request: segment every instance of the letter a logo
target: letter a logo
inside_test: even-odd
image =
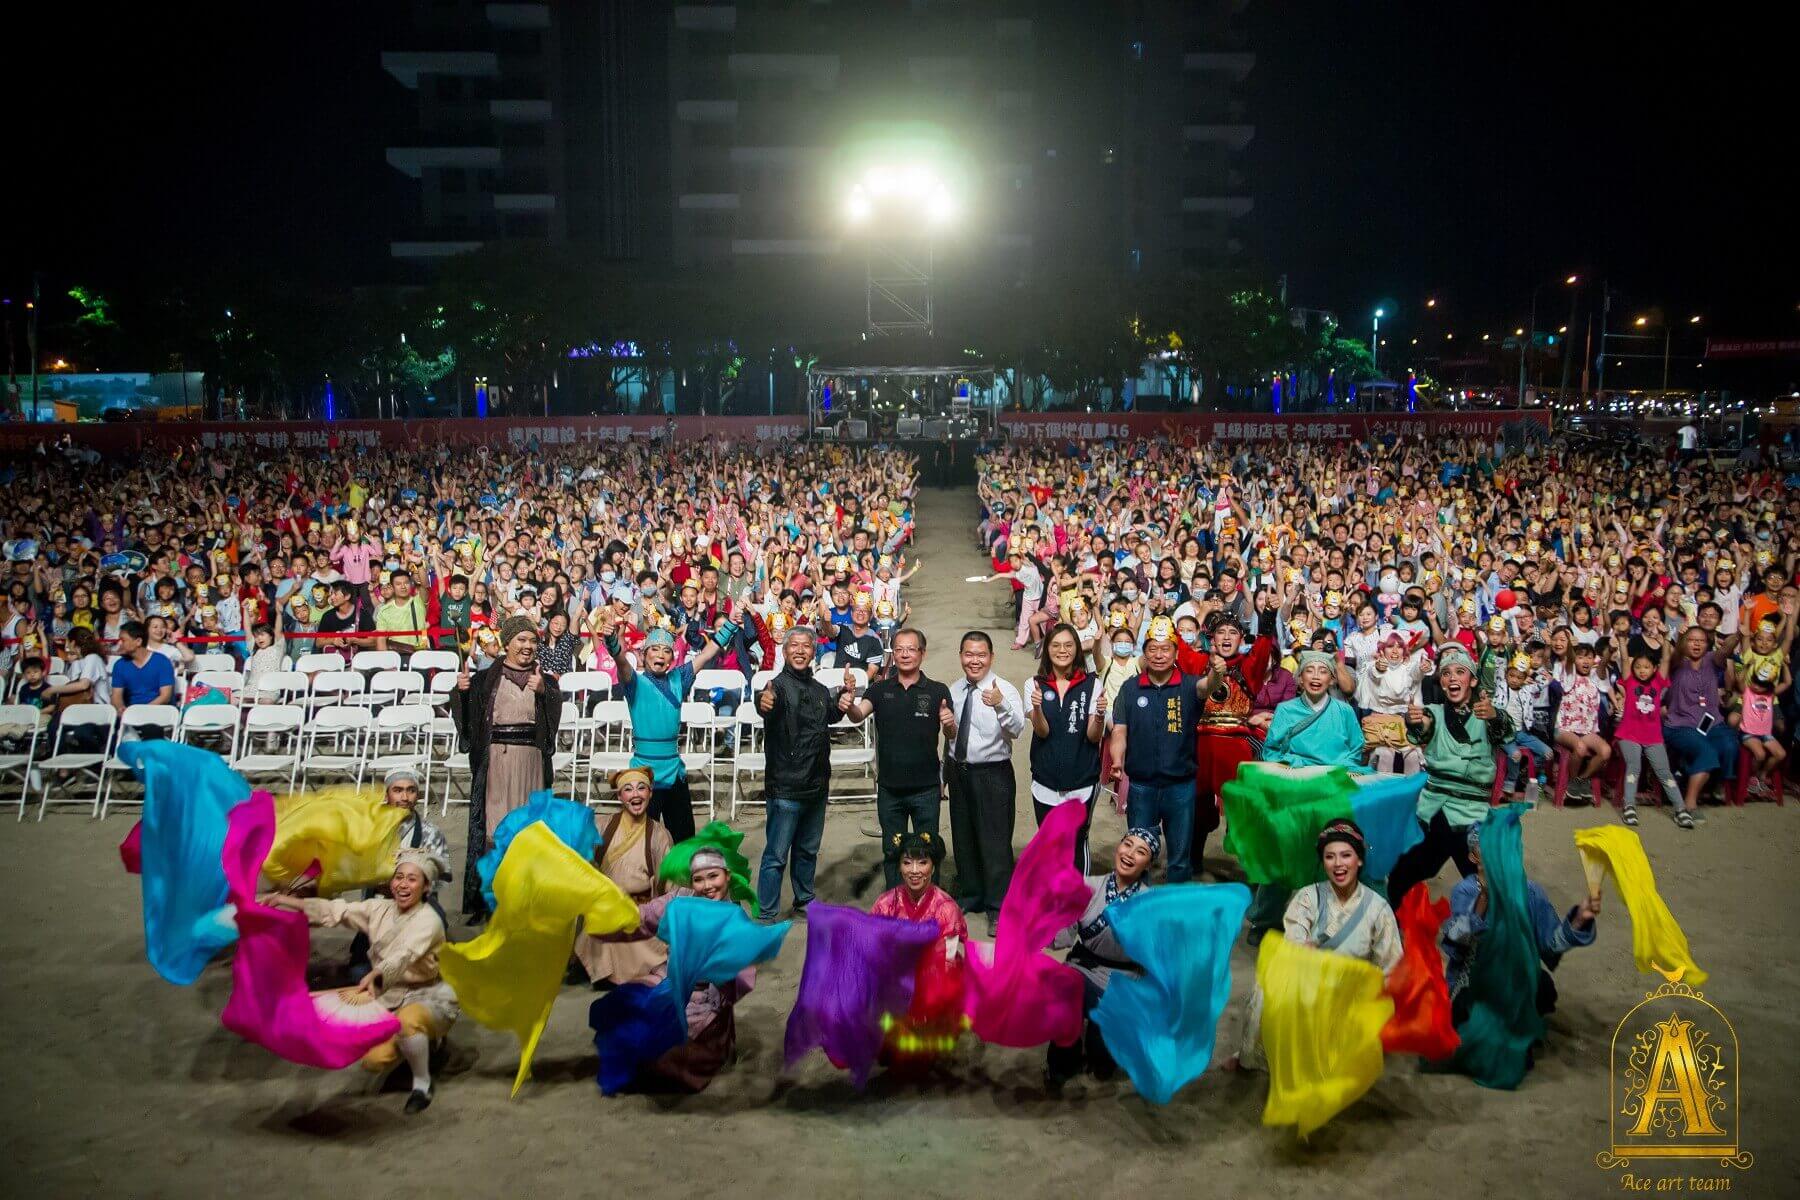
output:
[[[1647,1135],[1659,1107],[1672,1101],[1679,1107],[1684,1125],[1683,1136],[1716,1136],[1724,1133],[1712,1119],[1690,1035],[1692,1021],[1671,1015],[1668,1019],[1655,1025],[1658,1038],[1638,1120],[1630,1132],[1634,1136]]]

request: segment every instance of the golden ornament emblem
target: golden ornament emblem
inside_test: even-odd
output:
[[[1682,970],[1677,970],[1628,1012],[1616,1026],[1610,1050],[1610,1148],[1595,1155],[1596,1165],[1610,1171],[1643,1160],[1713,1161],[1722,1167],[1748,1169],[1755,1157],[1740,1147],[1740,1057],[1737,1035],[1728,1017],[1699,991],[1681,981]]]

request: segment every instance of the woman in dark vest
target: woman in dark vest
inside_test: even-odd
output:
[[[449,710],[468,756],[471,774],[467,859],[464,877],[463,911],[471,924],[480,924],[488,915],[475,865],[503,817],[526,803],[531,793],[553,786],[553,756],[563,699],[554,676],[546,676],[537,665],[538,634],[534,621],[517,615],[502,623],[500,637],[503,657],[473,675],[466,659],[455,691],[450,695]]]
[[[1080,665],[1081,647],[1078,632],[1066,622],[1054,626],[1045,642],[1038,673],[1023,690],[1027,714],[1033,729],[1030,757],[1032,802],[1039,826],[1053,807],[1069,801],[1084,804],[1086,815],[1075,846],[1075,866],[1085,875],[1089,869],[1088,833],[1099,788],[1103,715],[1099,702],[1099,679],[1084,672]]]

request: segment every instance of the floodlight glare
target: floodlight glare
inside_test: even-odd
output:
[[[940,182],[931,195],[927,204],[927,217],[933,225],[942,226],[951,222],[956,217],[956,205],[947,188]]]
[[[892,170],[884,166],[876,166],[868,169],[864,176],[864,184],[870,193],[876,196],[884,196],[893,190],[896,182]]]
[[[873,211],[871,202],[866,192],[860,186],[852,190],[846,204],[846,216],[852,224],[862,224],[869,219]]]

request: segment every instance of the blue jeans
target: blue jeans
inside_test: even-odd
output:
[[[1134,780],[1130,784],[1127,797],[1127,819],[1129,827],[1161,828],[1163,848],[1167,855],[1166,880],[1170,883],[1188,882],[1192,879],[1191,848],[1195,801],[1195,784],[1193,780],[1173,784],[1151,785]]]
[[[939,836],[940,814],[943,799],[939,785],[915,791],[898,791],[878,784],[877,812],[882,841],[884,879],[888,888],[899,886],[899,838],[909,831],[929,833],[934,839]]]
[[[757,893],[760,916],[771,917],[779,911],[783,870],[790,866],[795,909],[801,909],[812,900],[815,871],[826,818],[826,800],[798,801],[771,796],[767,798],[766,841],[759,868]]]
[[[1665,743],[1674,754],[1679,768],[1684,775],[1706,774],[1727,782],[1735,778],[1739,747],[1739,734],[1721,720],[1706,735],[1691,727],[1664,726]]]
[[[1516,789],[1522,769],[1522,757],[1517,753],[1522,750],[1531,752],[1535,759],[1535,768],[1540,781],[1544,778],[1552,758],[1552,750],[1543,740],[1528,732],[1520,730],[1516,732],[1506,747],[1509,761],[1507,771],[1506,786],[1508,790]]]

